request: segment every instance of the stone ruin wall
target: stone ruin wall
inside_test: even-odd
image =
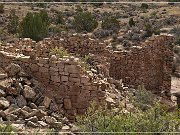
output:
[[[135,46],[129,51],[123,51],[115,52],[113,53],[113,57],[111,59],[109,72],[110,76],[116,79],[122,79],[124,84],[129,86],[132,85],[136,87],[137,88],[138,86],[143,84],[147,90],[150,90],[159,93],[163,91],[168,93],[170,92],[171,84],[171,77],[172,67],[173,57],[172,46],[171,46],[173,38],[170,36],[161,35],[147,41],[139,46]]]
[[[72,58],[68,59],[69,58],[63,59],[59,58],[59,59],[46,58],[40,57],[36,57],[35,59],[31,59],[30,56],[19,56],[21,55],[16,56],[6,52],[2,51],[0,53],[0,66],[4,68],[9,64],[12,62],[20,65],[26,72],[34,77],[45,85],[46,89],[47,90],[43,92],[56,102],[60,110],[64,109],[66,115],[70,120],[74,120],[76,114],[84,114],[90,102],[93,100],[103,104],[105,96],[105,89],[104,84],[103,84],[99,82],[94,82],[91,74],[84,70],[76,59]]]
[[[73,34],[62,34],[61,37],[47,38],[37,43],[36,42],[31,40],[32,39],[23,39],[17,40],[9,46],[8,47],[0,46],[0,50],[4,50],[8,52],[17,53],[21,53],[28,56],[41,57],[49,57],[49,55],[51,51],[52,48],[58,47],[62,47],[66,49],[69,53],[78,54],[79,54],[82,56],[87,55],[90,53],[95,54],[99,54],[103,52],[107,44],[102,41],[98,39],[93,39],[88,36],[89,35],[83,34],[85,35]]]

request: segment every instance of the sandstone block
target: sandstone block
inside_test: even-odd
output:
[[[61,81],[63,82],[67,82],[68,80],[68,76],[61,76]]]
[[[1,97],[0,100],[0,109],[4,109],[8,108],[10,104],[8,100],[7,100],[3,97]]]
[[[65,99],[64,100],[64,108],[67,109],[71,109],[72,108],[71,101],[71,100],[67,98]]]
[[[33,99],[36,95],[35,91],[29,86],[28,85],[24,85],[24,87],[23,94],[25,98],[29,99]]]

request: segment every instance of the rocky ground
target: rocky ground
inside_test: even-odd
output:
[[[19,132],[45,132],[49,132],[51,131],[48,129],[53,128],[56,130],[52,131],[51,132],[72,132],[77,132],[78,128],[73,124],[68,121],[68,119],[59,114],[55,113],[53,110],[53,106],[50,105],[51,100],[47,97],[44,97],[40,92],[43,88],[43,86],[34,79],[32,78],[28,75],[24,73],[18,65],[12,64],[10,66],[6,68],[5,72],[1,67],[0,72],[0,120],[1,124],[11,124],[12,122],[12,126]],[[36,128],[33,130],[31,129]]]

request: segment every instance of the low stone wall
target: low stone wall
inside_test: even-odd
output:
[[[47,38],[37,43],[34,41],[30,39],[20,39],[16,41],[9,46],[4,46],[6,47],[0,46],[0,50],[4,50],[8,52],[17,53],[22,53],[29,56],[32,55],[38,57],[49,57],[49,55],[51,51],[52,48],[58,47],[62,47],[64,48],[70,53],[78,54],[82,56],[87,55],[90,53],[97,54],[103,52],[106,45],[107,44],[102,41],[101,41],[98,39],[93,39],[87,35],[77,34],[62,34],[61,37]]]
[[[21,55],[15,56],[1,50],[0,55],[0,65],[1,67],[5,67],[12,62],[20,65],[26,72],[34,77],[45,85],[47,89],[43,93],[49,96],[49,97],[57,103],[57,109],[59,108],[60,110],[64,109],[66,114],[69,119],[73,119],[75,118],[75,114],[81,114],[85,112],[90,102],[90,101],[95,100],[101,104],[104,100],[105,96],[105,89],[104,84],[96,82],[93,81],[93,75],[84,70],[80,63],[79,63],[77,58],[63,58],[65,59],[59,58],[59,59],[54,55],[49,58],[40,58],[36,57],[35,59],[31,59],[30,56],[19,56]]]
[[[168,93],[170,92],[171,84],[171,75],[172,69],[173,55],[171,43],[172,43],[173,38],[170,36],[161,35],[150,39],[143,44],[136,46],[132,47],[130,51],[124,51],[114,52],[112,55],[111,59],[109,72],[111,77],[115,78],[116,79],[122,79],[124,84],[127,85],[132,85],[136,86],[144,84],[145,88],[148,90],[154,91],[158,93],[164,91]]]

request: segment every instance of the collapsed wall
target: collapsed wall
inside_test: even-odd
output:
[[[111,59],[109,72],[111,77],[115,78],[116,79],[122,79],[124,84],[127,85],[132,85],[136,87],[143,84],[147,90],[150,90],[159,93],[163,91],[168,93],[170,92],[171,84],[171,77],[172,67],[173,57],[172,46],[171,46],[173,38],[172,36],[168,36],[162,35],[150,39],[143,44],[142,44],[138,46],[134,46],[128,51],[122,51],[114,52],[112,55]]]
[[[0,67],[5,67],[11,63],[12,62],[20,65],[26,72],[34,77],[39,81],[43,83],[46,87],[46,91],[44,91],[44,95],[45,93],[50,99],[54,100],[57,104],[57,108],[54,109],[61,111],[63,108],[65,111],[64,113],[69,119],[74,120],[76,114],[81,114],[85,113],[86,110],[92,100],[96,100],[98,102],[103,104],[104,99],[105,95],[105,89],[104,84],[96,82],[94,82],[93,77],[90,73],[84,70],[80,63],[79,63],[77,58],[57,58],[54,54],[50,57],[42,58],[44,57],[37,57],[32,59],[30,56],[19,55],[5,52],[4,51],[0,51]]]

